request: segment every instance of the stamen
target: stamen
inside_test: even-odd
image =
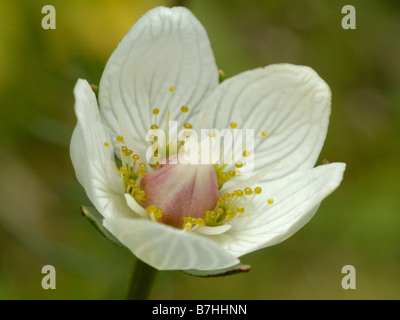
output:
[[[124,139],[121,135],[115,138],[120,145],[120,155],[121,165],[118,169],[114,161],[106,151],[107,156],[111,165],[114,169],[121,179],[126,193],[131,195],[140,206],[146,202],[146,192],[140,188],[138,181],[142,177],[146,174],[146,165],[142,162],[137,169],[136,163],[140,160],[140,156],[137,154],[133,154],[133,151],[127,148],[127,146],[123,145]],[[105,148],[109,148],[110,144],[107,140],[104,144]]]
[[[157,115],[159,114],[159,110],[158,108],[154,108],[152,112],[154,116],[154,125],[157,126]],[[153,126],[150,127],[153,129],[158,129],[158,126],[157,128],[153,128]]]
[[[236,162],[235,166],[236,168],[240,168],[243,167],[243,163],[241,161],[237,161],[239,162]]]
[[[162,216],[162,210],[159,208],[153,205],[150,205],[146,207],[146,211],[149,215],[151,220],[155,222],[157,222]]]
[[[243,213],[244,211],[244,207],[242,206],[240,206],[236,208],[237,212],[239,213]]]

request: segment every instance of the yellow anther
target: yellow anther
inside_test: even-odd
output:
[[[136,183],[135,179],[131,178],[130,177],[127,181],[127,183],[130,187],[134,187]]]
[[[104,147],[108,148],[110,146],[109,142],[104,142]]]
[[[184,229],[188,231],[191,229],[192,225],[192,224],[188,222],[184,224]]]
[[[185,131],[183,134],[184,137],[186,138],[190,137],[190,133]]]
[[[152,124],[154,125],[151,125],[151,129],[156,130],[154,129],[158,129],[158,126],[156,124]]]
[[[235,175],[238,176],[241,174],[240,170],[236,169],[235,171]]]
[[[142,162],[139,166],[139,169],[143,170],[146,169],[146,165],[143,163]]]
[[[230,177],[234,177],[236,174],[236,172],[232,170],[231,169],[228,173]]]
[[[133,151],[129,149],[125,152],[125,155],[129,157],[130,156],[133,154]]]
[[[160,109],[156,108],[154,109],[153,109],[152,113],[155,115],[159,114],[159,110]]]
[[[261,134],[262,137],[266,137],[267,136],[267,132],[266,131],[262,131]]]
[[[209,137],[213,137],[213,139],[216,135],[215,132],[209,132],[208,135]]]
[[[132,158],[134,161],[138,161],[140,157],[138,156],[140,155],[134,154],[132,157]]]
[[[219,207],[220,208],[217,208],[216,212],[219,216],[220,215],[224,213],[224,210],[223,209]]]
[[[142,177],[146,175],[146,171],[144,170],[139,170],[139,173]]]
[[[170,92],[173,93],[175,89],[174,86],[171,86],[169,89]]]
[[[146,211],[150,216],[151,220],[156,221],[162,217],[162,210],[159,208],[153,205],[150,205],[146,207]],[[139,192],[140,191],[136,192],[139,193]],[[142,191],[144,192],[143,189]]]
[[[250,152],[246,150],[244,151],[243,152],[243,157],[247,157],[250,156]]]
[[[126,167],[121,167],[120,166],[119,171],[121,174],[126,174],[127,172],[127,171]]]
[[[239,161],[235,163],[235,167],[238,168],[239,168],[243,167],[243,163],[240,161]]]
[[[254,190],[254,191],[256,194],[260,194],[262,192],[262,188],[260,187],[256,187]]]
[[[158,209],[157,207],[153,205],[150,205],[146,207],[146,212],[149,214],[156,212],[157,208]]]
[[[124,140],[122,136],[117,136],[116,140],[118,141],[116,142],[122,143]]]
[[[225,211],[227,212],[226,213],[229,218],[233,218],[235,215],[234,211],[229,209]]]
[[[205,213],[206,218],[207,217],[211,215],[212,211],[211,210],[207,210]]]
[[[188,123],[185,123],[184,126],[185,129],[191,129],[192,127],[192,125]]]
[[[159,208],[158,207],[154,213],[156,220],[160,219],[162,216],[162,210]]]
[[[200,218],[199,218],[197,219],[196,220],[196,224],[199,226],[204,226],[205,224],[205,223],[204,219]]]
[[[252,189],[248,187],[247,186],[244,190],[244,193],[247,195],[251,195],[252,193]]]
[[[230,125],[231,128],[234,129],[237,127],[237,123],[235,122],[231,122]]]
[[[237,197],[242,197],[244,195],[242,190],[237,190],[236,189],[235,194]]]
[[[224,195],[224,199],[229,199],[230,197],[229,193],[225,193]]]
[[[226,179],[228,176],[229,175],[225,172],[221,172],[220,176],[221,178]]]
[[[197,220],[195,217],[190,217],[190,222],[193,224],[195,224]]]
[[[243,213],[244,211],[244,207],[240,206],[236,208],[236,211],[239,213]]]
[[[126,153],[128,149],[127,148],[126,146],[122,146],[121,149],[124,154]]]
[[[270,206],[271,205],[274,203],[274,199],[270,198],[272,199],[268,199],[267,202]]]
[[[186,113],[190,110],[189,109],[187,106],[182,106],[181,108],[181,112]]]

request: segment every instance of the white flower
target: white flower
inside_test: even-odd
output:
[[[209,270],[225,268],[237,264],[241,255],[279,243],[292,235],[311,219],[323,199],[339,186],[346,164],[334,163],[313,168],[321,150],[326,136],[330,113],[331,93],[326,83],[311,68],[286,64],[273,65],[245,72],[219,83],[219,76],[206,31],[188,9],[158,7],[143,15],[123,39],[109,59],[99,85],[98,108],[96,97],[87,81],[79,79],[74,90],[76,102],[75,109],[78,121],[71,140],[71,156],[77,177],[92,203],[104,218],[103,225],[140,259],[158,269],[186,269]],[[242,163],[225,166],[165,163],[157,167],[146,163],[146,153],[150,144],[145,138],[152,125],[163,128],[169,119],[187,123],[186,128],[212,128],[219,129],[230,128],[254,129],[257,136],[254,147],[254,171],[252,176],[237,176]],[[245,161],[250,152],[245,150],[241,155]],[[174,156],[171,141],[169,159]]]

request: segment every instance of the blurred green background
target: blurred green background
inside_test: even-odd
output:
[[[298,1],[226,0],[158,1],[154,0],[138,1],[75,0],[63,1],[0,0],[0,299],[123,299],[135,259],[131,253],[108,242],[80,215],[79,205],[89,203],[75,176],[69,157],[69,141],[76,121],[73,109],[73,86],[78,78],[84,78],[93,83],[98,83],[108,58],[120,40],[141,14],[158,5],[170,6],[180,3],[190,8],[203,24],[208,32],[218,65],[229,77],[246,70],[274,63],[285,62],[311,66],[330,86],[333,93],[332,115],[327,140],[321,155],[331,161],[346,162],[348,166],[343,183],[321,206],[315,217],[301,230],[283,243],[247,255],[241,260],[253,266],[249,273],[223,278],[202,279],[189,276],[179,271],[159,272],[151,295],[152,299],[400,299],[400,201],[399,192],[400,170],[399,164],[400,112],[400,1],[328,1],[312,0]],[[49,263],[57,269],[57,290],[43,290],[41,268]],[[355,5],[357,16],[357,30],[343,30],[341,8],[347,4]],[[343,290],[341,268],[348,264],[356,266],[357,290]],[[56,30],[43,30],[41,7],[51,3],[56,9]]]

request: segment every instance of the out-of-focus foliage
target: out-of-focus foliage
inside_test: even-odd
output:
[[[327,140],[321,156],[333,161],[342,161],[348,164],[343,183],[337,191],[324,201],[314,219],[293,237],[278,245],[244,256],[242,261],[253,266],[248,274],[216,279],[198,279],[177,271],[159,273],[150,298],[176,299],[400,299],[400,201],[399,192],[400,170],[399,164],[400,112],[400,19],[399,1],[353,1],[357,14],[357,30],[343,30],[341,25],[343,1],[271,1],[193,0],[184,2],[202,22],[209,34],[217,62],[229,77],[246,70],[274,63],[284,62],[307,65],[315,69],[330,86],[333,94],[332,116]],[[69,156],[69,141],[75,122],[72,90],[77,78],[84,78],[93,83],[98,83],[106,61],[120,40],[140,15],[157,5],[173,5],[172,1],[118,1],[94,0],[86,1],[52,1],[57,13],[56,30],[43,30],[41,9],[48,2],[24,0],[0,0],[0,299],[123,299],[134,260],[129,252],[107,242],[80,214],[79,204],[90,204],[75,177]],[[43,290],[41,286],[41,268],[49,263],[57,269],[57,290]],[[341,268],[349,263],[357,269],[357,290],[346,290],[341,287]]]

